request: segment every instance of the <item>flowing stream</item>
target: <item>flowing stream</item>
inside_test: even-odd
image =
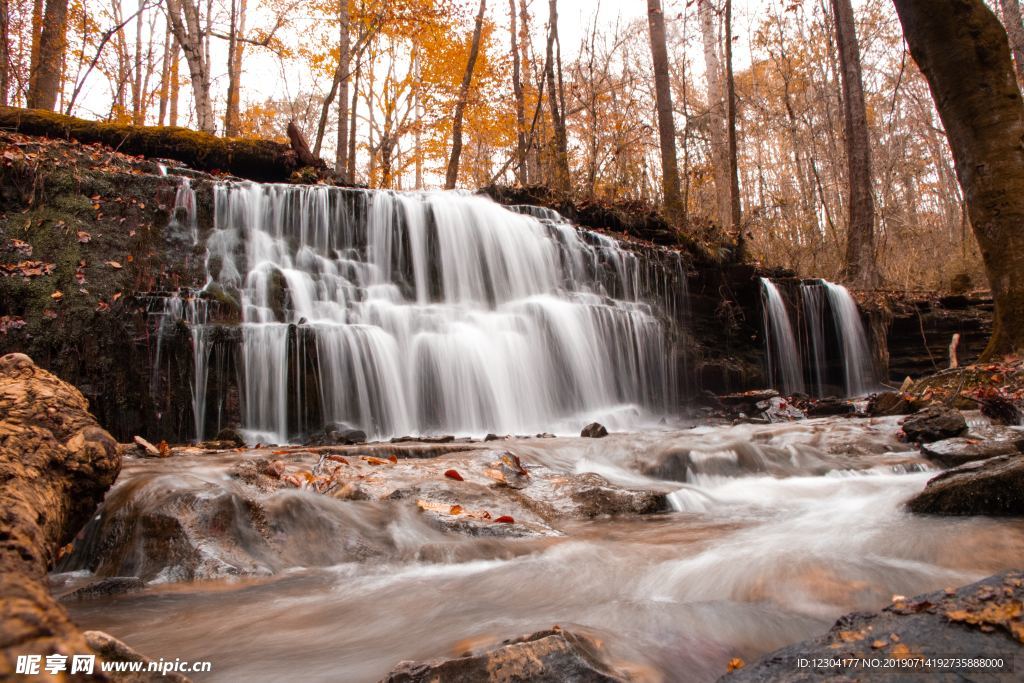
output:
[[[901,506],[934,472],[896,439],[897,419],[823,419],[777,425],[719,426],[614,434],[604,439],[556,438],[503,442],[525,462],[568,473],[596,472],[618,485],[669,491],[674,511],[661,514],[560,522],[561,536],[510,538],[445,533],[427,523],[410,500],[342,501],[304,491],[270,493],[264,506],[277,510],[273,523],[289,541],[278,562],[260,575],[183,583],[165,575],[139,593],[66,603],[81,626],[106,630],[153,657],[213,660],[213,674],[196,680],[245,681],[375,681],[401,660],[456,655],[470,647],[561,624],[599,635],[613,660],[647,681],[713,681],[736,655],[750,662],[762,653],[824,632],[843,612],[880,609],[896,594],[910,595],[965,583],[1015,565],[1024,554],[1024,521],[981,518],[932,518],[909,515]],[[234,486],[223,471],[239,454],[130,461],[109,500],[122,488],[140,510],[148,504],[142,491],[191,486],[203,496]],[[54,578],[57,584],[84,580],[79,572]],[[142,542],[133,552],[155,552]]]

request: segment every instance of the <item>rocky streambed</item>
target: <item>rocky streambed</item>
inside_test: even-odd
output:
[[[1024,554],[1023,518],[913,514],[906,506],[943,467],[905,438],[899,416],[870,418],[830,417],[782,423],[663,428],[596,438],[512,438],[487,441],[241,449],[171,448],[160,458],[127,454],[119,480],[50,581],[52,587],[81,628],[104,630],[152,657],[213,660],[213,672],[195,680],[282,680],[301,672],[303,680],[476,680],[496,672],[533,680],[715,680],[731,667],[825,632],[845,613],[880,609],[900,597],[950,589],[1018,566]],[[993,428],[979,413],[970,413],[953,436],[976,448],[972,435]],[[1008,627],[992,635],[1019,649]]]

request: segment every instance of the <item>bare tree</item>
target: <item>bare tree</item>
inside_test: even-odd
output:
[[[68,0],[46,0],[44,13],[41,22],[38,49],[35,53],[31,68],[32,77],[28,97],[28,108],[34,108],[52,110],[56,107],[60,87],[62,70],[67,44],[66,36]]]
[[[675,130],[669,74],[669,64],[666,44],[664,16],[660,0],[648,0],[648,18],[650,42],[654,71],[656,104],[662,168],[662,183],[666,216],[680,223],[685,222],[684,210],[681,202],[679,176],[676,152]]]
[[[1024,144],[1024,102],[1015,78],[1007,34],[983,0],[894,0],[911,54],[927,78],[951,148],[973,228],[982,253],[995,304],[995,321],[992,337],[983,357],[988,359],[1000,354],[1024,351],[1024,278],[1019,277],[1024,267]]]
[[[708,127],[717,203],[717,218],[723,229],[730,229],[732,222],[731,215],[730,164],[728,156],[729,147],[726,128],[727,110],[722,79],[722,69],[719,53],[718,23],[711,0],[700,0],[699,7],[708,96]]]
[[[240,128],[240,90],[241,74],[245,42],[242,38],[246,30],[247,0],[231,0],[229,18],[227,73],[228,77],[228,85],[225,104],[224,125],[224,135],[230,137],[237,136]]]
[[[845,264],[847,279],[861,287],[875,287],[879,283],[874,250],[874,201],[872,189],[871,149],[861,71],[860,55],[851,0],[832,0],[832,5],[841,73],[846,153],[848,173],[848,221]]]
[[[545,74],[547,80],[548,98],[554,136],[554,166],[552,184],[555,189],[565,192],[571,188],[568,160],[568,147],[566,126],[564,116],[564,101],[560,98],[558,84],[556,80],[556,63],[555,46],[558,41],[558,21],[557,0],[549,0],[549,26],[548,30]],[[561,69],[558,68],[558,81],[561,81]]]
[[[733,68],[732,43],[732,0],[725,0],[725,59],[726,67],[728,150],[729,195],[730,223],[736,234],[736,243],[737,253],[742,256],[744,249],[744,238],[741,222],[741,213],[738,160],[737,129],[737,101]]]
[[[447,168],[445,189],[454,189],[457,183],[460,158],[463,146],[462,133],[464,112],[468,102],[469,94],[473,73],[479,52],[483,21],[486,8],[486,0],[481,0],[479,10],[476,17],[468,61],[461,85],[455,109],[452,133],[453,142],[452,149]]]
[[[529,184],[526,160],[526,133],[524,93],[522,84],[520,51],[517,30],[517,11],[515,0],[509,0],[511,49],[513,64],[512,84],[515,101],[517,128],[516,149],[516,174],[519,181],[523,186]]]
[[[9,0],[0,0],[0,106],[7,106],[9,102],[10,72],[10,13]]]

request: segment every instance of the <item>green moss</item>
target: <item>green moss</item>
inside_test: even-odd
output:
[[[80,218],[87,218],[94,212],[93,203],[87,196],[80,194],[63,194],[50,198],[48,204],[57,214],[63,214],[67,219]]]

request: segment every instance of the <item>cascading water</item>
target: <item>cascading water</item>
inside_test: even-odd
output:
[[[868,392],[874,383],[873,365],[865,332],[856,302],[845,287],[823,280],[822,284],[826,290],[833,318],[835,329],[842,351],[846,393],[850,396],[859,396]]]
[[[452,193],[405,194],[251,183],[225,183],[215,187],[215,229],[207,241],[209,281],[238,296],[242,312],[242,426],[256,439],[289,440],[298,416],[309,415],[294,358],[303,349],[311,349],[312,378],[324,424],[344,423],[376,437],[404,434],[538,431],[598,416],[614,422],[615,414],[664,413],[674,393],[662,307],[679,307],[675,295],[651,304],[640,292],[652,286],[638,257],[609,237],[575,228],[553,213],[511,211],[481,197]],[[196,407],[197,433],[201,435],[204,413],[197,338]]]
[[[825,288],[819,283],[803,283],[800,288],[809,345],[807,356],[813,373],[814,388],[816,396],[823,396],[826,392],[827,352],[827,341],[824,322],[826,302]]]
[[[777,286],[767,278],[761,278],[763,309],[769,380],[780,387],[784,393],[791,394],[804,391],[803,371],[801,363],[799,350],[785,302]]]

